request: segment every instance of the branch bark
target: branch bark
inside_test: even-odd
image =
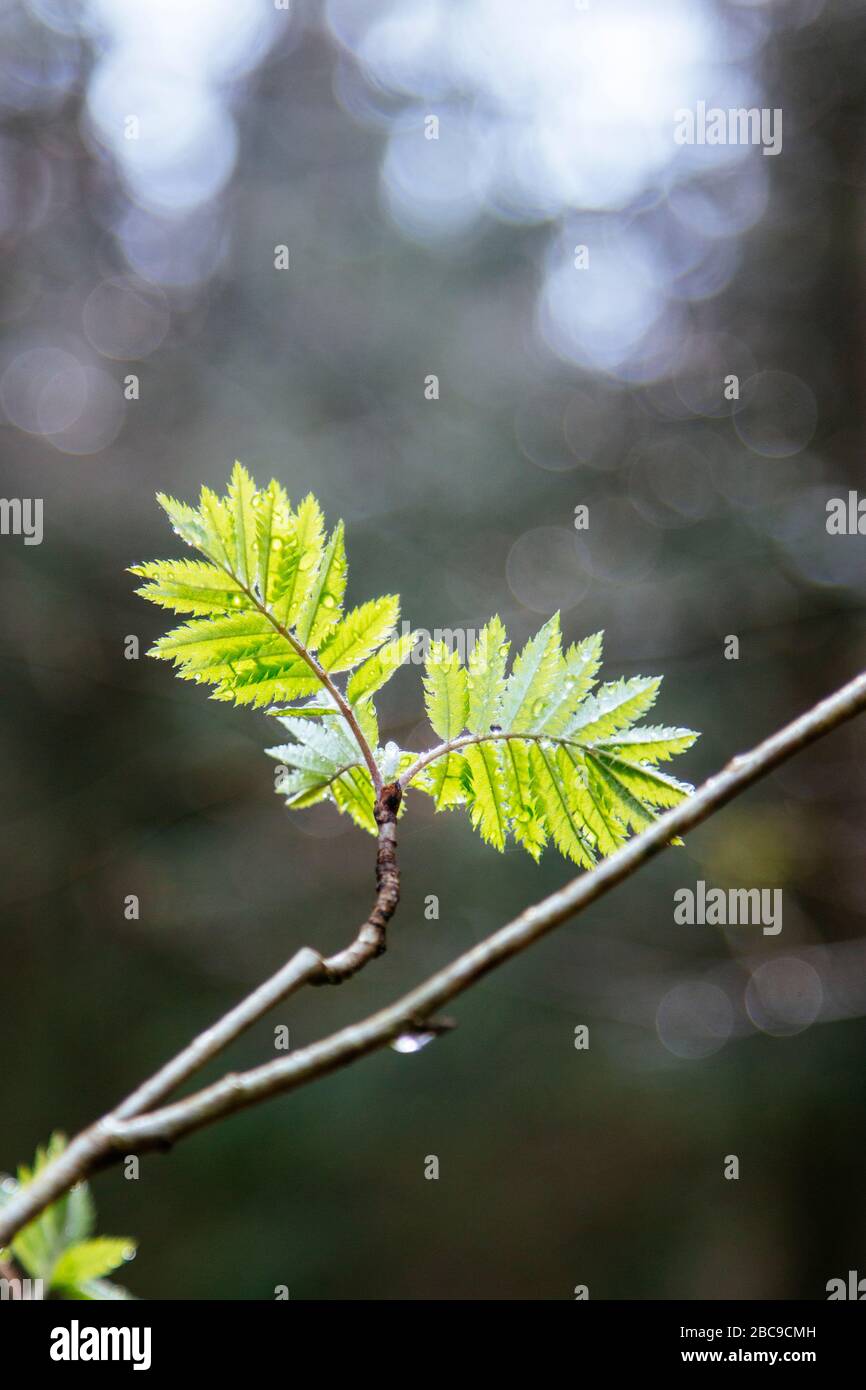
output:
[[[232,1074],[192,1095],[156,1110],[150,1108],[218,1052],[268,1008],[302,983],[346,979],[345,969],[357,960],[362,964],[381,949],[384,929],[396,903],[395,822],[400,799],[399,784],[385,788],[378,804],[381,810],[377,904],[352,946],[329,962],[307,949],[110,1113],[74,1139],[65,1152],[30,1185],[20,1190],[0,1213],[0,1246],[7,1245],[16,1232],[77,1182],[128,1153],[169,1148],[176,1140],[236,1111],[308,1083],[387,1045],[404,1030],[422,1027],[443,1004],[462,993],[483,976],[610,891],[678,838],[699,824],[790,757],[866,709],[866,674],[861,675],[746,754],[739,755],[683,802],[601,864],[532,907],[385,1009],[288,1056],[240,1074]]]

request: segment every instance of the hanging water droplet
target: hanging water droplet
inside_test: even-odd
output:
[[[510,644],[506,642],[500,645],[499,650],[499,654],[505,658],[508,654]]]
[[[11,1177],[5,1177],[0,1183],[0,1191],[7,1195],[14,1193],[18,1187],[17,1181]]]
[[[418,1031],[414,1030],[398,1035],[390,1044],[391,1049],[402,1054],[410,1054],[418,1052],[428,1045],[438,1034],[434,1031]]]
[[[122,1252],[122,1259],[126,1262],[132,1261],[136,1256],[136,1248],[133,1246],[126,1246]]]
[[[405,1028],[390,1044],[392,1050],[406,1054],[420,1051],[436,1037],[456,1027],[455,1019],[448,1017],[442,1017],[423,1021],[410,1021]]]

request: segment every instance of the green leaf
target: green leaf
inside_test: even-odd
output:
[[[260,656],[266,652],[281,654],[287,651],[287,646],[265,615],[253,610],[216,618],[195,619],[174,629],[158,640],[148,654],[163,660],[171,660],[186,668],[185,678],[230,666],[241,658]],[[291,655],[292,662],[302,664],[301,658]]]
[[[621,823],[638,833],[652,824],[656,817],[654,812],[642,802],[616,777],[615,773],[600,760],[587,751],[585,758],[586,765],[605,786],[609,793],[618,818]]]
[[[550,735],[561,735],[568,726],[572,716],[594,683],[601,661],[602,633],[598,632],[569,648],[541,716],[537,731]]]
[[[682,728],[667,728],[659,726],[649,726],[636,728],[593,741],[595,747],[607,750],[628,762],[653,763],[666,760],[687,750],[699,736],[696,732]]]
[[[355,822],[363,829],[374,835],[379,831],[374,817],[375,794],[369,772],[366,768],[355,767],[338,778],[332,785],[331,794],[339,810],[348,813]]]
[[[461,752],[451,752],[442,756],[429,765],[426,770],[427,776],[421,788],[434,798],[437,812],[461,804],[465,799],[465,761]]]
[[[65,1222],[66,1235],[71,1242],[76,1243],[84,1241],[92,1235],[96,1225],[96,1212],[89,1186],[86,1182],[79,1182],[68,1192]]]
[[[467,673],[456,652],[450,653],[444,642],[431,643],[426,660],[426,675],[424,681],[426,710],[432,727],[443,741],[452,741],[464,731],[468,707],[467,686]],[[448,809],[464,800],[464,760],[459,752],[451,752],[430,764],[424,787],[434,798],[437,810]]]
[[[479,634],[469,658],[467,726],[472,733],[483,733],[500,724],[505,671],[509,647],[503,625],[498,616],[493,616]]]
[[[319,652],[319,660],[323,668],[330,673],[350,670],[366,659],[391,636],[399,618],[400,605],[399,596],[385,595],[351,611],[330,634]]]
[[[655,700],[661,682],[660,678],[637,677],[603,685],[596,695],[588,697],[581,706],[577,714],[569,723],[564,732],[585,742],[617,733],[629,727],[651,707]]]
[[[387,683],[411,653],[418,636],[417,632],[410,632],[390,641],[376,652],[354,672],[348,683],[346,692],[347,698],[352,705],[368,698]]]
[[[197,509],[159,492],[156,499],[170,519],[175,533],[189,545],[207,555],[210,555],[207,527]]]
[[[617,802],[611,794],[611,789],[604,779],[599,777],[591,761],[578,758],[572,749],[561,747],[557,750],[556,758],[568,802],[573,811],[578,814],[590,833],[598,851],[603,857],[616,851],[625,840],[625,829],[617,814]]]
[[[10,1247],[15,1260],[29,1277],[43,1280],[46,1290],[58,1290],[64,1297],[89,1298],[106,1296],[97,1291],[90,1291],[90,1281],[115,1268],[134,1252],[134,1242],[127,1238],[91,1238],[95,1222],[95,1214],[88,1184],[79,1183],[46,1209],[14,1237]],[[18,1171],[17,1187],[26,1186],[65,1151],[66,1141],[62,1134],[54,1133],[45,1147],[38,1147],[32,1169],[22,1164]],[[0,1189],[0,1205],[12,1198],[14,1189]]]
[[[242,464],[236,461],[232,473],[227,496],[227,507],[231,516],[231,532],[234,542],[232,571],[247,589],[254,584],[257,572],[257,531],[256,490],[254,482]]]
[[[507,681],[502,705],[501,722],[504,730],[510,732],[537,731],[546,711],[562,665],[559,619],[557,612],[534,637],[530,639],[515,660],[512,672]]]
[[[282,542],[275,576],[272,580],[272,595],[275,614],[286,627],[294,625],[316,578],[323,550],[324,523],[322,513],[317,500],[310,494],[300,504],[294,516],[290,546]]]
[[[150,581],[136,590],[137,594],[162,607],[181,613],[226,613],[251,607],[251,602],[241,591],[238,585],[222,570],[206,561],[180,560],[148,563],[130,568],[130,572]]]
[[[290,530],[290,512],[289,501],[285,491],[276,479],[272,479],[267,488],[255,494],[252,504],[255,510],[256,590],[262,602],[270,603],[275,596],[275,580],[278,570],[279,556],[289,538],[294,546],[294,537]]]
[[[503,767],[505,789],[508,800],[511,832],[518,841],[537,862],[547,842],[546,829],[535,794],[530,765],[530,745],[522,740],[508,739],[502,743],[501,763]]]
[[[681,782],[669,775],[647,765],[631,763],[611,753],[595,749],[592,755],[597,762],[616,776],[618,780],[642,802],[652,806],[670,808],[677,805],[694,792],[693,785]]]
[[[222,679],[212,698],[260,708],[276,703],[285,703],[313,694],[320,689],[319,679],[301,658],[267,656],[261,657],[248,657],[234,661],[228,671],[221,671]],[[211,677],[206,674],[201,678],[208,681]]]
[[[57,1260],[51,1274],[51,1287],[59,1289],[73,1288],[89,1280],[99,1278],[110,1273],[132,1257],[136,1246],[127,1238],[101,1237],[69,1246]]]
[[[231,573],[236,575],[235,558],[236,550],[232,526],[232,519],[225,501],[221,499],[209,488],[205,486],[201,490],[199,512],[206,534],[206,550],[219,565],[223,566]]]
[[[468,746],[464,751],[466,770],[466,796],[472,824],[480,833],[485,841],[500,851],[504,851],[507,834],[507,818],[504,808],[502,783],[501,748],[498,743],[492,741]]]
[[[573,799],[568,793],[562,770],[555,751],[533,742],[530,752],[533,786],[549,832],[560,852],[582,867],[591,868],[594,862],[591,846],[586,837],[585,823],[573,807]]]
[[[467,700],[467,674],[460,662],[458,652],[449,653],[444,642],[433,642],[430,646],[426,661],[426,675],[424,681],[427,715],[434,732],[444,741],[449,741],[459,736],[465,728],[468,707]]]
[[[150,562],[132,568],[143,582],[139,592],[159,606],[193,616],[156,641],[151,654],[174,663],[179,677],[213,686],[211,699],[262,708],[282,718],[292,740],[268,750],[286,769],[277,789],[294,809],[327,798],[375,834],[374,790],[368,762],[371,757],[387,781],[423,763],[411,782],[434,798],[438,809],[466,804],[473,824],[488,842],[503,850],[509,834],[537,860],[550,838],[562,852],[587,868],[622,843],[627,833],[653,822],[657,808],[674,805],[691,791],[688,785],[658,771],[654,764],[684,752],[697,736],[685,728],[634,725],[655,701],[660,679],[640,677],[608,683],[592,694],[601,658],[601,632],[562,650],[558,614],[525,644],[506,677],[509,643],[498,616],[481,629],[466,670],[441,641],[428,651],[424,681],[425,706],[436,737],[451,747],[434,758],[404,751],[391,741],[382,749],[373,697],[412,653],[418,633],[393,636],[400,612],[395,594],[368,601],[342,616],[347,574],[342,522],[326,541],[322,509],[311,494],[292,512],[286,492],[275,479],[262,492],[238,462],[223,498],[203,487],[198,509],[161,495],[160,500],[178,534],[204,558]],[[348,672],[345,700],[352,707],[361,747],[344,719],[334,676]],[[44,1257],[47,1228],[33,1258]]]
[[[342,523],[340,523],[332,535],[322,555],[318,568],[293,624],[297,640],[307,647],[315,649],[330,630],[338,622],[346,586],[347,572]]]

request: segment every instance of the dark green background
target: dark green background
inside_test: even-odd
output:
[[[311,12],[301,41],[274,51],[237,102],[240,160],[217,211],[228,239],[221,269],[199,289],[170,296],[171,332],[141,363],[104,362],[112,376],[138,371],[143,389],[115,442],[94,456],[69,456],[0,418],[5,495],[45,498],[45,543],[2,538],[2,1029],[0,1166],[11,1169],[56,1127],[71,1133],[95,1117],[305,942],[329,950],[348,940],[371,900],[373,842],[327,811],[290,816],[273,793],[266,718],[211,702],[158,663],[123,659],[128,633],[150,645],[162,616],[133,596],[127,564],[179,550],[152,497],[159,488],[189,498],[203,480],[221,488],[236,456],[263,482],[276,473],[296,500],[313,488],[330,520],[346,519],[352,603],[396,589],[414,626],[478,627],[496,610],[519,641],[544,619],[517,601],[505,573],[511,545],[529,528],[570,528],[574,505],[635,498],[641,449],[660,447],[656,491],[674,500],[640,527],[653,538],[653,563],[634,575],[617,535],[589,534],[612,557],[608,579],[586,567],[586,593],[562,615],[567,640],[606,629],[605,675],[664,674],[658,720],[705,731],[677,771],[697,782],[855,673],[865,651],[863,539],[827,541],[823,502],[862,483],[864,370],[863,6],[829,5],[813,26],[780,29],[768,49],[770,99],[786,109],[786,153],[771,163],[768,215],[739,243],[740,269],[722,294],[688,308],[692,328],[737,335],[762,366],[790,371],[808,383],[818,402],[818,427],[806,451],[774,462],[748,452],[729,421],[672,409],[665,384],[628,386],[575,370],[526,346],[549,228],[495,223],[447,249],[418,245],[396,231],[378,200],[381,135],[356,125],[333,96],[336,53]],[[593,909],[455,1003],[456,1031],[415,1057],[386,1053],[145,1160],[137,1184],[111,1172],[95,1181],[101,1230],[141,1241],[125,1281],[142,1298],[269,1298],[284,1283],[294,1299],[569,1298],[580,1283],[596,1298],[823,1298],[826,1280],[866,1266],[863,912],[863,727],[847,727],[781,770]],[[288,1023],[297,1046],[385,1003],[570,876],[554,852],[537,869],[520,851],[497,857],[457,814],[434,817],[420,798],[400,825],[404,895],[387,955],[344,989],[300,996],[233,1049],[234,1068],[272,1056],[272,1024]],[[83,40],[74,51],[82,72],[60,101],[7,112],[7,138],[72,172],[54,206],[30,228],[24,182],[4,244],[3,326],[13,355],[31,330],[80,333],[81,302],[102,277],[125,270],[100,211],[118,191],[77,124],[91,52]],[[836,1016],[786,1038],[751,1028],[741,1004],[750,969],[766,958],[810,952]],[[658,1002],[676,984],[721,976],[737,1012],[736,1036],[711,1057],[687,1061],[662,1046],[653,1023]],[[573,396],[579,430],[583,400],[602,400],[607,423],[596,458],[557,472],[535,467],[518,445],[519,411]],[[673,891],[702,877],[712,884],[784,888],[783,936],[674,925]],[[386,734],[422,747],[420,669],[407,666],[381,699]],[[8,65],[61,40],[10,4],[0,8]],[[709,459],[697,513],[679,504],[684,470],[696,447]],[[274,243],[290,243],[293,269],[282,277],[271,269]],[[425,402],[421,382],[436,371],[442,399]],[[124,921],[123,898],[140,895],[141,921]],[[740,1181],[722,1178],[726,1154],[740,1155]],[[590,1051],[574,1051],[576,1024],[590,1025]],[[740,661],[722,659],[728,633],[740,635]],[[424,920],[426,895],[439,895],[440,921]],[[428,1154],[440,1157],[440,1181],[423,1180]]]

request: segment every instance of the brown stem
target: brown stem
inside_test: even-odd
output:
[[[401,789],[397,781],[384,786],[375,806],[374,812],[379,830],[376,870],[377,896],[372,911],[352,944],[337,954],[322,962],[326,975],[311,982],[338,984],[351,976],[369,960],[383,953],[385,949],[387,926],[399,903],[400,881],[396,850],[397,845],[396,824],[402,796]]]

